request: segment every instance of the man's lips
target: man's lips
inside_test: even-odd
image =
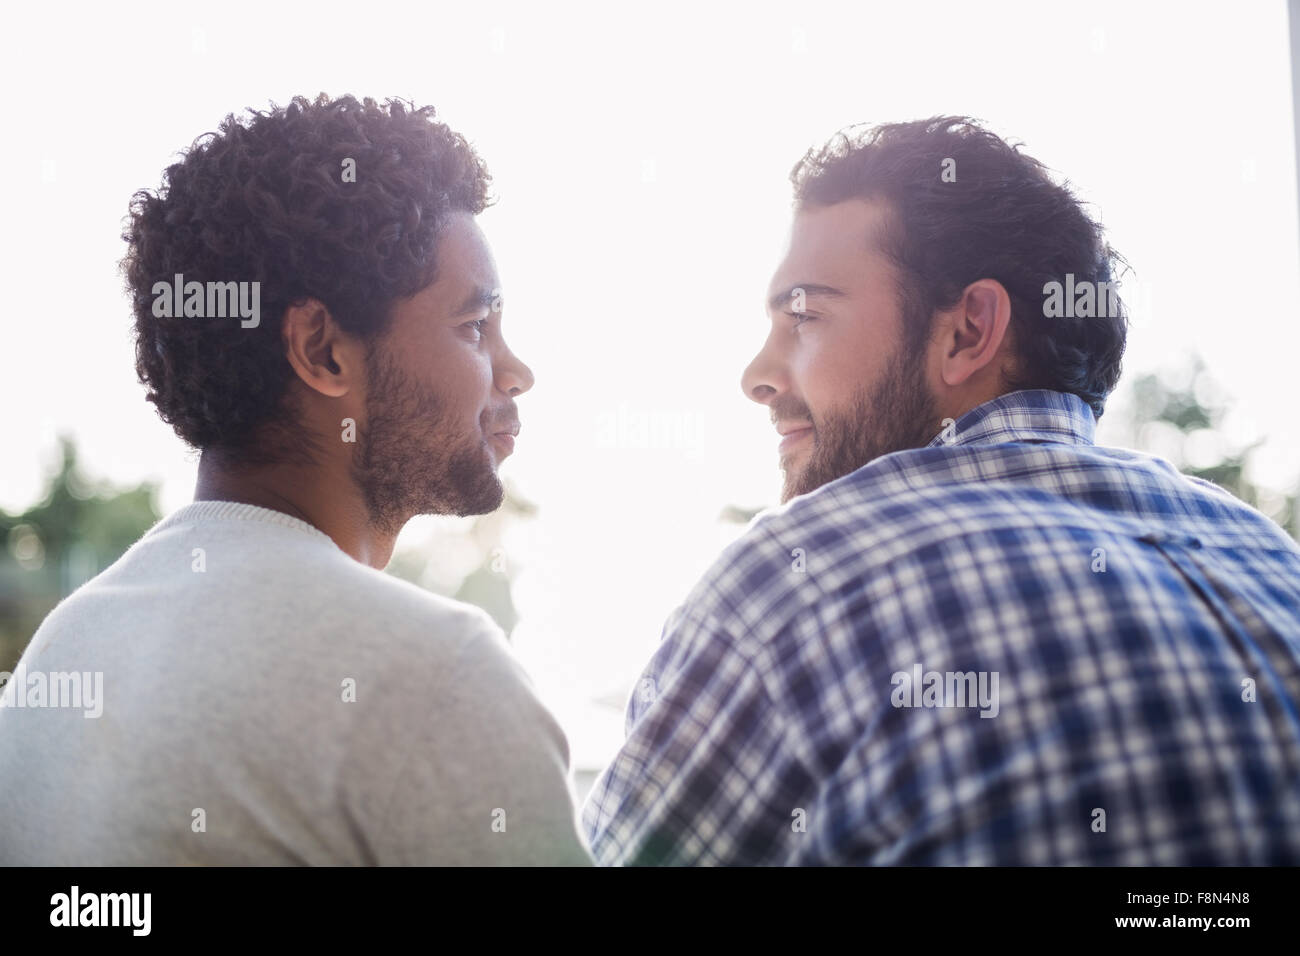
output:
[[[779,452],[786,452],[805,438],[811,435],[813,431],[813,427],[810,423],[796,422],[777,424],[777,432],[783,436],[779,446]]]
[[[501,448],[505,454],[513,453],[516,438],[520,431],[520,425],[517,421],[507,425],[491,434],[490,439]]]

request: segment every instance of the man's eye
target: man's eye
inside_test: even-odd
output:
[[[806,322],[815,320],[816,316],[805,313],[788,313],[794,320],[794,328],[797,328]]]
[[[478,319],[464,324],[461,328],[468,328],[473,330],[481,338],[488,321],[487,319]]]

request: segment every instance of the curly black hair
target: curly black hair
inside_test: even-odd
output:
[[[312,458],[313,446],[284,400],[292,373],[281,339],[281,321],[287,307],[313,297],[323,303],[344,330],[372,345],[390,326],[393,303],[426,287],[435,277],[434,249],[442,226],[453,211],[481,212],[488,204],[490,174],[465,138],[434,119],[435,110],[398,99],[331,98],[321,93],[313,103],[302,96],[244,119],[228,114],[215,133],[202,134],[164,174],[160,190],[135,192],[123,238],[129,248],[121,264],[134,314],[136,370],[161,418],[189,445],[251,463]],[[260,282],[260,325],[244,328],[239,318],[162,318],[154,316],[154,283],[171,283],[177,273],[187,282]],[[344,175],[348,160],[354,163],[355,177]]]
[[[906,341],[915,350],[927,337],[934,312],[955,306],[966,286],[982,278],[996,279],[1007,289],[1011,304],[1011,339],[1016,361],[1007,376],[1009,389],[1045,388],[1075,394],[1088,403],[1097,419],[1120,376],[1128,324],[1126,308],[1116,294],[1106,313],[1095,317],[1044,318],[1044,285],[1064,281],[1067,274],[1111,290],[1117,267],[1128,263],[1105,242],[1102,226],[1087,215],[1067,182],[1057,183],[1041,163],[965,116],[938,116],[923,120],[844,129],[822,147],[809,150],[791,172],[796,205],[831,204],[853,198],[885,199],[894,216],[882,239],[883,251],[899,269]],[[947,159],[955,178],[942,176]]]

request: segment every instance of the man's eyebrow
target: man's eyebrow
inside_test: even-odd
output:
[[[452,313],[452,317],[457,317],[481,311],[485,308],[490,309],[499,301],[500,290],[483,287],[476,287],[467,297]]]
[[[817,296],[841,298],[847,295],[844,291],[824,285],[809,283],[798,283],[781,292],[774,295],[769,299],[768,306],[770,311],[775,311],[782,308],[791,302],[796,293],[801,289],[806,298]]]

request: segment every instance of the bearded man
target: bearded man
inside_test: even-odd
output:
[[[1032,158],[964,116],[846,131],[793,170],[796,203],[788,249],[768,288],[769,335],[742,378],[744,394],[767,408],[779,434],[784,499],[726,550],[673,615],[627,706],[625,744],[591,790],[582,819],[599,864],[953,864],[1244,865],[1300,862],[1300,548],[1271,521],[1210,483],[1186,477],[1160,458],[1093,445],[1094,425],[1119,377],[1127,323],[1114,289],[1116,256],[1076,198]]]

